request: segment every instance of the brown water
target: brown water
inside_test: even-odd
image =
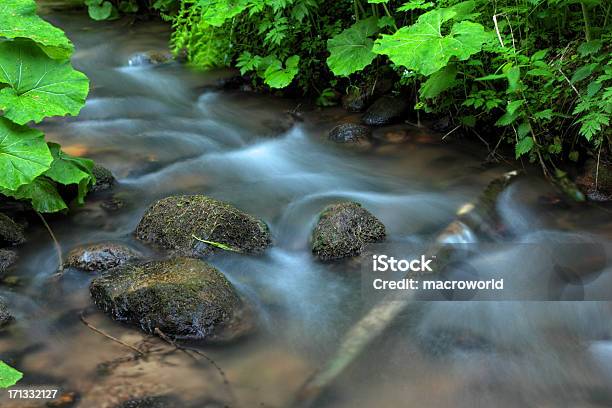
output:
[[[154,395],[174,395],[186,407],[287,407],[294,393],[311,374],[329,360],[348,328],[363,314],[358,276],[344,274],[335,267],[313,261],[308,248],[308,236],[322,206],[339,199],[357,200],[387,224],[390,242],[426,243],[452,220],[457,209],[508,168],[480,166],[486,150],[469,142],[441,144],[439,136],[405,125],[374,132],[378,142],[362,149],[327,142],[327,131],[343,120],[357,120],[336,109],[317,111],[306,107],[305,121],[283,131],[284,111],[296,108],[301,102],[238,92],[211,91],[209,86],[226,73],[195,73],[179,65],[147,66],[129,64],[137,52],[165,49],[169,31],[162,23],[96,23],[79,14],[51,13],[49,18],[67,31],[77,46],[74,64],[92,79],[92,93],[81,115],[75,119],[51,121],[43,127],[50,139],[61,143],[70,152],[86,155],[112,170],[120,181],[113,193],[127,205],[116,213],[102,210],[100,195],[69,216],[50,220],[65,253],[78,244],[106,241],[124,242],[144,250],[131,234],[144,211],[155,199],[176,193],[201,193],[225,200],[269,223],[276,244],[261,258],[228,254],[210,259],[258,309],[258,333],[234,345],[201,348],[225,371],[230,386],[225,385],[218,371],[206,360],[195,360],[137,329],[115,323],[92,307],[87,288],[92,275],[68,269],[62,279],[53,278],[58,262],[46,230],[34,225],[15,271],[21,285],[0,290],[9,300],[18,322],[0,337],[0,357],[26,374],[18,388],[55,388],[80,394],[79,407],[112,407],[126,399]],[[372,345],[315,406],[320,407],[585,407],[612,406],[612,375],[611,308],[608,302],[422,302]],[[517,242],[570,241],[606,242],[612,235],[609,209],[596,206],[550,206],[541,197],[556,193],[535,176],[517,183],[502,196],[497,208]],[[134,353],[85,327],[78,316],[86,308],[90,323],[127,343],[151,348],[154,352],[144,359],[129,359]],[[45,406],[43,402],[9,401],[6,393],[0,393],[0,404],[11,407]],[[496,259],[500,268],[517,265],[516,255],[506,254]],[[401,141],[387,142],[389,130],[405,132]],[[464,339],[446,333],[465,333]]]

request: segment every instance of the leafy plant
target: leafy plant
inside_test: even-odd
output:
[[[16,384],[23,376],[23,374],[0,360],[0,388],[5,389],[10,387]]]
[[[0,38],[0,109],[3,113],[0,117],[0,194],[31,202],[34,209],[41,212],[55,212],[68,208],[57,190],[57,185],[77,185],[77,202],[82,203],[89,188],[95,181],[92,172],[94,163],[89,160],[73,157],[62,151],[59,145],[45,142],[43,133],[27,125],[32,122],[37,123],[48,117],[54,116],[77,115],[83,106],[89,90],[89,81],[85,75],[73,69],[69,61],[73,46],[63,32],[36,16],[34,0],[10,0],[0,6]]]

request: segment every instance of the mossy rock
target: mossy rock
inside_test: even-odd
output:
[[[16,223],[10,218],[4,214],[0,213],[0,244],[14,245],[18,245],[26,242],[23,227]]]
[[[326,261],[340,259],[359,255],[363,250],[365,244],[383,241],[387,235],[384,224],[358,203],[352,202],[345,202],[327,206],[320,215],[318,222],[312,233],[312,253],[321,260]]]
[[[107,190],[111,188],[115,184],[116,180],[111,171],[104,167],[96,164],[93,169],[92,173],[95,177],[96,181],[92,188],[91,187],[91,192],[98,192]]]
[[[409,110],[409,104],[407,98],[390,96],[383,96],[376,101],[365,113],[362,117],[363,124],[371,126],[381,126],[395,123],[401,120]]]
[[[271,241],[269,229],[263,221],[241,211],[227,203],[201,195],[171,196],[158,201],[146,211],[136,230],[136,237],[145,242],[154,243],[181,256],[204,257],[221,248],[243,253],[261,253],[270,245]]]
[[[601,160],[598,165],[597,160],[591,159],[586,162],[582,174],[577,178],[576,183],[587,196],[590,199],[594,201],[607,201],[612,200],[612,164]]]
[[[357,143],[366,140],[370,139],[372,136],[372,132],[370,128],[366,126],[357,124],[349,123],[344,123],[335,127],[330,131],[328,136],[329,140],[333,141],[337,143]]]
[[[91,272],[108,270],[137,260],[141,258],[141,254],[135,250],[121,244],[109,243],[102,243],[98,244],[88,245],[77,247],[70,251],[66,259],[64,266]]]
[[[0,298],[0,328],[1,328],[7,325],[14,320],[14,317],[10,314],[8,306],[5,300],[1,297]]]
[[[251,331],[254,326],[251,311],[240,298],[231,284],[220,271],[200,260],[189,258],[177,258],[166,260],[149,262],[141,264],[127,264],[108,271],[93,280],[90,285],[90,292],[96,305],[116,320],[135,324],[148,333],[155,333],[156,328],[173,338],[185,339],[206,340],[212,342],[225,342],[241,337]]]
[[[17,254],[15,251],[4,249],[0,249],[0,277],[4,275],[4,274],[11,266],[15,264],[18,258]]]

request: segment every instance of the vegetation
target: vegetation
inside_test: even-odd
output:
[[[238,68],[243,75],[250,76],[256,85],[296,90],[316,96],[319,105],[335,104],[338,93],[345,94],[390,74],[395,80],[397,90],[415,99],[415,108],[423,115],[450,115],[454,128],[495,135],[494,147],[505,141],[513,144],[516,158],[525,157],[540,163],[545,171],[553,169],[560,160],[578,161],[585,147],[592,152],[608,154],[611,146],[612,84],[612,3],[602,0],[501,0],[497,1],[417,0],[341,0],[332,2],[319,0],[158,0],[150,5],[173,23],[172,45],[175,52],[184,52],[193,65],[204,68],[224,66]]]
[[[89,82],[85,75],[73,69],[69,60],[73,50],[73,45],[61,30],[44,21],[36,15],[36,6],[34,0],[4,0],[0,6],[0,194],[31,202],[34,209],[40,212],[54,212],[66,209],[67,205],[58,192],[58,185],[66,186],[75,185],[77,190],[77,202],[82,203],[89,188],[95,181],[92,174],[93,162],[89,160],[73,157],[63,152],[58,144],[46,142],[42,132],[27,125],[40,122],[46,117],[78,114],[84,103],[89,90]]]

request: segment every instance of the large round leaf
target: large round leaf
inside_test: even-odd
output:
[[[372,51],[374,42],[370,37],[378,32],[378,20],[375,16],[359,21],[349,28],[332,38],[328,40],[327,44],[330,55],[327,60],[328,65],[335,75],[346,76],[361,70],[370,64],[377,55]]]
[[[36,5],[34,0],[0,0],[0,37],[11,38],[28,38],[38,43],[45,52],[51,57],[57,59],[65,59],[69,58],[73,51],[73,45],[65,35],[62,30],[45,21],[36,15]]]
[[[0,43],[0,83],[10,85],[0,90],[0,110],[4,110],[4,116],[19,124],[24,124],[30,121],[39,122],[46,117],[52,116],[77,115],[84,104],[89,90],[89,82],[86,76],[82,73],[73,69],[68,61],[61,61],[50,59],[34,42],[27,40],[16,40]]]
[[[11,190],[17,190],[20,186],[30,183],[37,177],[49,169],[53,158],[44,140],[43,134],[40,131],[26,127],[17,125],[4,118],[0,117],[0,175],[0,188]]]

